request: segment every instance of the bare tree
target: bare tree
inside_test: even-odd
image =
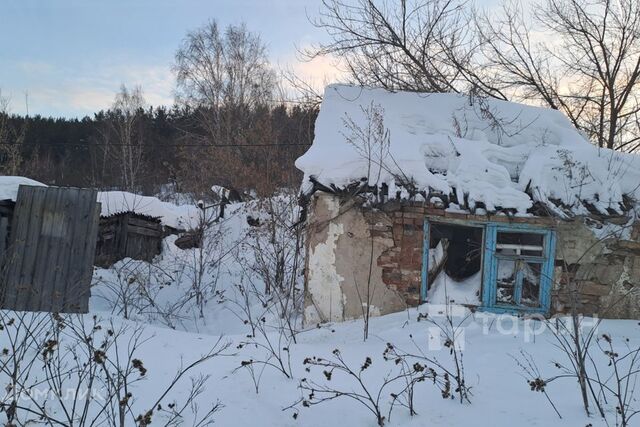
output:
[[[339,0],[323,0],[319,17],[311,22],[316,26],[325,29],[330,36],[330,41],[316,46],[305,53],[310,58],[320,55],[335,55],[343,62],[352,80],[359,84],[382,87],[392,90],[408,90],[424,92],[458,92],[464,89],[469,78],[461,71],[468,68],[474,39],[465,9],[466,0],[360,0],[350,3]]]
[[[366,163],[367,167],[366,178],[366,184],[377,188],[381,183],[382,172],[389,169],[385,163],[389,155],[390,143],[390,133],[384,123],[384,110],[379,104],[372,103],[366,107],[361,107],[364,121],[361,125],[351,117],[347,116],[342,120],[346,131],[343,134],[347,143],[352,146]],[[371,314],[371,308],[375,297],[376,287],[372,279],[374,263],[375,245],[374,235],[370,232],[369,237],[370,246],[369,250],[368,271],[366,283],[355,283],[355,288],[361,305],[364,324],[363,331],[363,339],[367,341],[369,330],[369,322]],[[372,208],[367,206],[367,210]]]
[[[231,176],[242,176],[244,164],[249,163],[247,156],[255,153],[233,147],[238,144],[251,144],[255,139],[250,134],[255,116],[249,113],[267,105],[272,99],[276,86],[276,74],[269,64],[266,46],[257,34],[249,31],[245,25],[231,26],[222,31],[214,20],[204,26],[187,34],[175,56],[174,70],[177,82],[176,101],[191,113],[189,122],[184,127],[185,139],[191,145],[200,144],[206,147],[195,150],[182,150],[183,159],[181,170],[184,179],[201,187],[200,191],[215,182],[216,172],[224,164],[225,175],[217,176],[220,185],[231,186]],[[201,164],[211,162],[194,173],[193,164]]]
[[[10,107],[10,101],[8,97],[2,95],[0,90],[0,170],[3,174],[10,175],[19,175],[23,160],[22,146],[24,142],[26,134],[26,124],[18,129],[12,126],[9,119],[11,114]]]
[[[178,99],[193,107],[219,107],[223,105],[256,105],[270,100],[275,82],[275,75],[269,65],[266,47],[257,34],[249,32],[245,25],[229,26],[222,34],[215,20],[211,21],[203,27],[189,33],[176,53],[174,69],[177,78],[178,92]]]
[[[269,64],[266,47],[258,35],[249,31],[245,25],[229,26],[222,33],[216,21],[211,21],[204,26],[187,34],[175,56],[174,70],[177,81],[177,101],[199,112],[199,123],[206,132],[210,144],[219,144],[232,130],[233,123],[223,114],[222,107],[252,107],[264,104],[271,100],[276,81],[275,74]]]
[[[495,88],[494,93],[517,100],[525,100],[563,111],[577,127],[583,131],[600,147],[630,151],[640,148],[640,128],[638,124],[640,104],[640,4],[634,0],[544,0],[526,13],[522,3],[518,1],[504,3],[501,14],[477,13],[475,21],[483,51],[484,71],[482,78],[488,86]]]
[[[427,92],[473,92],[486,96],[541,105],[560,110],[598,146],[617,150],[636,151],[640,146],[640,5],[636,0],[541,0],[528,10],[520,0],[507,0],[499,10],[494,7],[483,11],[474,9],[471,3],[461,0],[360,0],[348,4],[339,0],[323,0],[320,15],[313,23],[329,32],[330,41],[308,52],[308,56],[335,55],[345,63],[352,80],[359,84],[404,90]]]
[[[138,181],[142,166],[144,136],[140,129],[137,125],[142,111],[146,103],[143,94],[142,89],[139,85],[130,91],[123,83],[119,92],[115,98],[113,109],[118,118],[114,121],[114,129],[116,132],[117,140],[120,144],[119,159],[122,169],[125,188],[130,189],[135,189]]]
[[[285,103],[292,103],[304,106],[308,109],[319,109],[323,96],[323,88],[327,86],[330,82],[326,78],[319,82],[314,81],[301,75],[291,68],[287,68],[280,71],[280,79],[277,92],[280,102]]]
[[[118,165],[120,169],[119,175],[121,188],[127,190],[136,190],[140,183],[140,178],[143,171],[145,134],[142,120],[146,103],[141,86],[137,86],[130,90],[123,84],[114,99],[112,107],[106,114],[103,126],[98,129],[100,144],[103,148],[102,155],[102,163],[103,167],[101,181],[104,182],[104,175],[109,172],[106,168],[110,161]]]

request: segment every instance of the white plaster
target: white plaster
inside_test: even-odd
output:
[[[327,238],[325,242],[319,243],[309,250],[307,290],[313,303],[305,308],[305,322],[309,324],[327,321],[342,321],[344,317],[344,297],[341,286],[344,279],[336,270],[336,247],[338,239],[344,232],[344,225],[331,221],[328,225]],[[322,199],[333,217],[339,213],[339,205],[336,200]]]

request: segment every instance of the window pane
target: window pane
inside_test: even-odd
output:
[[[529,307],[540,307],[540,281],[542,264],[536,263],[522,263],[522,275],[523,279],[522,284],[522,288],[521,305]]]
[[[536,233],[512,232],[498,232],[497,237],[496,252],[505,255],[542,256],[543,257],[544,235]]]
[[[516,274],[516,260],[500,259],[498,260],[497,283],[496,303],[505,304],[514,304],[515,302],[514,298],[515,294]]]

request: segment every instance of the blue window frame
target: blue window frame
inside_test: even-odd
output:
[[[484,247],[482,265],[482,309],[494,312],[517,312],[548,313],[550,306],[550,297],[553,279],[555,252],[555,231],[526,224],[490,223],[468,223],[469,226],[484,227]],[[430,228],[429,220],[425,218],[424,229],[421,302],[427,300],[429,262]]]

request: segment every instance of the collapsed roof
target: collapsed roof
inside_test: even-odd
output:
[[[482,208],[490,212],[509,210],[518,215],[530,215],[534,206],[541,203],[560,216],[585,214],[594,210],[606,214],[620,214],[627,208],[629,201],[640,199],[640,156],[598,148],[577,131],[563,114],[558,111],[491,99],[454,94],[424,94],[404,92],[393,93],[385,90],[343,85],[330,85],[326,89],[316,125],[313,145],[295,164],[305,175],[304,192],[311,190],[311,182],[319,183],[326,188],[344,188],[358,182],[378,186],[387,185],[390,193],[431,200],[434,194],[443,195],[445,200],[454,200],[466,209]],[[380,112],[389,143],[386,148],[365,142],[368,126],[374,127],[372,112]]]

